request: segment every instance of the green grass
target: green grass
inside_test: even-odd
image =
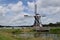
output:
[[[60,28],[56,28],[54,29],[50,29],[50,33],[59,34],[60,34]]]
[[[0,40],[36,40],[40,39],[43,40],[40,38],[29,38],[25,39],[27,38],[14,37],[13,35],[15,34],[19,34],[23,32],[28,32],[28,33],[30,32],[34,33],[34,31],[33,29],[31,30],[26,29],[22,30],[18,29],[0,29]],[[60,36],[60,28],[55,29],[51,28],[53,29],[50,29],[50,33],[53,33],[56,34],[54,33],[58,34],[58,32]]]
[[[6,33],[4,32],[0,32],[0,40],[14,40],[14,38],[12,38],[11,34]]]
[[[0,34],[0,40],[13,40],[10,38],[5,36]]]
[[[0,32],[0,40],[21,40],[21,38],[18,38],[14,37],[13,33],[17,34],[21,32],[20,30],[16,29],[17,30],[13,29],[1,29]]]

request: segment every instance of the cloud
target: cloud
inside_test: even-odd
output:
[[[34,2],[27,2],[28,4],[28,8],[31,8],[29,10],[35,11],[34,10]]]
[[[11,3],[6,6],[0,6],[0,24],[5,25],[9,25],[11,22],[12,24],[14,20],[21,19],[24,15],[25,14],[24,9],[23,3],[20,1],[16,3],[15,4]],[[7,14],[8,14],[8,15],[7,16]],[[10,14],[10,15],[9,16],[9,14]]]
[[[22,1],[20,1],[16,3],[10,3],[6,5],[1,5],[0,8],[0,24],[7,25],[20,25],[24,24],[25,25],[29,24],[33,24],[34,18],[27,18],[29,17],[25,18],[24,17],[23,15],[27,14],[25,15],[31,15],[29,14],[33,15],[34,13],[34,2],[32,1],[33,2],[27,1],[27,4],[29,4],[25,6]],[[42,15],[46,15],[46,17],[42,17],[41,21],[42,21],[43,24],[47,24],[51,22],[54,23],[60,21],[60,15],[59,17],[60,13],[60,0],[36,0],[37,8],[37,13],[38,13]],[[29,20],[28,21],[28,19],[29,19]],[[32,21],[32,22],[31,23],[31,21]]]
[[[23,12],[24,6],[23,8],[23,4],[20,0],[18,3],[14,4],[9,4],[8,6],[12,12],[17,13],[21,12],[22,10]]]
[[[46,7],[53,6],[55,7],[60,6],[60,0],[37,0],[37,4],[41,6],[39,7],[44,7],[42,6]]]
[[[0,6],[0,16],[4,16],[8,11],[8,9],[6,7]]]
[[[12,18],[9,23],[10,24],[12,24],[12,22],[18,21],[19,18],[21,21],[21,19],[24,20],[24,18],[25,20],[24,15],[30,15],[30,14],[23,12],[21,12],[21,13],[14,16]]]
[[[8,12],[10,12],[16,14],[14,13],[19,13],[23,11],[24,9],[23,4],[20,0],[19,2],[14,4],[12,3],[11,3],[6,6],[2,6],[4,5],[0,6],[0,14],[1,16],[7,13]]]
[[[59,14],[60,16],[60,0],[36,0],[37,8],[37,13],[44,15],[46,15],[46,17],[44,19],[42,16],[42,22],[43,24],[47,23],[47,24],[51,22],[54,23],[59,21],[60,19]],[[34,2],[28,2],[28,6],[32,12],[33,9],[34,11],[34,6],[33,8]],[[48,21],[45,21],[46,20]]]

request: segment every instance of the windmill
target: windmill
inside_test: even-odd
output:
[[[37,5],[34,1],[35,6],[34,4],[35,8],[34,12],[35,10],[34,14],[36,15],[33,16],[35,20],[34,21],[33,27],[35,30],[36,31],[46,31],[47,29],[43,27],[41,21],[41,17],[45,17],[45,15],[43,15],[43,16],[38,13],[37,12]],[[32,16],[26,15],[23,16],[27,17],[31,17]]]
[[[36,30],[41,30],[42,26],[41,21],[41,15],[37,13],[37,4],[35,4],[35,13],[34,20],[35,18],[34,24],[35,25],[33,25]]]

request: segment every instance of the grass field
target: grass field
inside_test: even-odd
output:
[[[6,32],[0,31],[0,40],[14,40],[16,39],[12,37],[12,34]]]
[[[46,40],[46,38],[40,37],[34,38],[36,37],[28,38],[23,38],[13,35],[15,34],[19,34],[23,32],[26,33],[24,32],[28,32],[28,33],[32,31],[34,33],[31,28],[30,30],[28,29],[21,30],[19,29],[0,29],[0,40]],[[54,33],[58,34],[58,32],[60,36],[60,31],[59,33],[60,29],[52,29],[51,28],[50,33]],[[48,38],[48,40],[53,40],[53,38]]]

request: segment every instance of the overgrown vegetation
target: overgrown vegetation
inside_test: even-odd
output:
[[[60,28],[56,28],[54,29],[50,29],[50,33],[56,34],[60,34]]]
[[[28,32],[28,33],[31,32],[34,33],[35,32],[34,29],[0,29],[0,40],[38,40],[39,39],[43,40],[42,38],[22,38],[13,34],[19,34],[23,32],[25,33],[25,32]],[[60,28],[56,28],[54,29],[52,28],[52,29],[50,29],[50,33],[53,33],[53,34],[60,34]],[[45,40],[45,39],[44,40]]]

